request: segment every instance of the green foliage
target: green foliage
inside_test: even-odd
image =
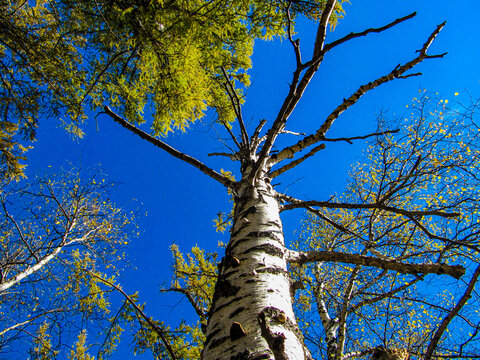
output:
[[[45,360],[54,359],[59,352],[52,349],[51,337],[48,333],[49,325],[46,321],[38,329],[35,337],[33,342],[34,346],[30,351],[30,359],[35,360]]]
[[[153,115],[151,128],[156,136],[176,130],[185,130],[189,124],[203,117],[208,108],[216,109],[220,122],[231,123],[235,117],[224,87],[223,68],[239,89],[249,85],[249,70],[254,39],[268,39],[285,34],[287,1],[247,0],[134,1],[114,0],[89,1],[51,0],[38,1],[33,5],[27,1],[8,0],[0,4],[0,125],[0,146],[3,177],[18,178],[23,175],[21,136],[34,140],[38,119],[43,116],[59,117],[67,130],[77,136],[82,136],[81,124],[86,118],[86,110],[101,109],[106,105],[114,107],[131,122],[141,123]],[[291,4],[292,17],[303,15],[317,20],[326,1],[296,1]],[[343,13],[340,3],[332,20],[332,26]]]
[[[206,314],[210,306],[213,295],[218,270],[216,263],[217,253],[208,253],[196,246],[192,248],[190,253],[185,256],[179,249],[178,245],[172,245],[171,249],[174,260],[173,268],[174,272],[171,285],[172,289],[182,289],[188,292],[192,297],[196,305]],[[201,318],[202,323],[206,323],[206,318]]]
[[[116,314],[109,319],[110,325],[105,332],[105,338],[98,352],[98,359],[105,359],[111,356],[120,340],[122,334],[127,327],[133,336],[134,354],[150,353],[154,359],[160,359],[171,358],[167,343],[176,358],[188,360],[199,359],[205,336],[202,330],[206,326],[207,314],[212,298],[217,275],[216,254],[207,253],[196,246],[192,248],[190,253],[184,255],[175,244],[171,248],[174,259],[174,275],[170,287],[161,291],[166,292],[178,292],[187,297],[199,316],[198,321],[193,321],[189,324],[183,321],[173,329],[162,322],[147,316],[144,304],[139,304],[137,293],[129,296]]]
[[[96,359],[94,357],[89,355],[88,352],[88,348],[86,345],[86,340],[87,334],[85,330],[81,330],[83,331],[79,333],[77,342],[76,343],[74,349],[71,350],[69,359],[74,360],[92,360]]]

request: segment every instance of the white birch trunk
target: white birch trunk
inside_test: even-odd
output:
[[[286,255],[282,225],[279,215],[279,206],[273,190],[267,178],[256,181],[255,186],[244,186],[239,189],[235,202],[235,210],[230,242],[227,247],[225,256],[219,266],[219,275],[209,316],[202,359],[207,360],[227,359],[232,360],[258,360],[262,359],[281,360],[302,360],[311,358],[303,343],[303,339],[295,320],[290,292],[290,278],[287,270]]]

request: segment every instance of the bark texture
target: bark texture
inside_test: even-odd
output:
[[[212,304],[210,311],[202,359],[209,360],[223,359],[238,360],[258,360],[262,359],[281,360],[310,359],[294,316],[290,291],[290,279],[287,270],[286,252],[277,199],[268,178],[261,178],[253,184],[240,186],[236,191],[234,219],[230,241],[226,249],[226,253],[219,266],[219,275]]]

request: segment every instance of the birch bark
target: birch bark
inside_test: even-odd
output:
[[[279,208],[275,193],[268,179],[260,176],[252,185],[240,184],[235,201],[234,220],[230,240],[223,258],[219,266],[219,275],[212,304],[210,311],[202,359],[209,360],[221,359],[254,360],[266,359],[277,360],[312,359],[303,344],[303,340],[294,316],[290,291],[290,279],[287,269],[286,253],[282,225],[279,214]]]

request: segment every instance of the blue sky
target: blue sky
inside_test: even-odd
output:
[[[101,168],[118,186],[112,193],[112,199],[120,206],[139,209],[140,238],[128,247],[129,259],[136,268],[130,268],[121,281],[124,289],[131,293],[139,290],[140,300],[147,303],[146,313],[168,323],[175,323],[182,317],[191,317],[193,313],[180,297],[159,294],[160,285],[169,283],[171,261],[169,246],[175,242],[185,251],[198,244],[210,251],[214,251],[219,240],[228,241],[225,236],[215,232],[212,220],[218,211],[229,211],[228,196],[222,187],[196,169],[176,159],[129,133],[107,117],[100,115],[98,119],[98,133],[93,116],[85,126],[86,138],[75,142],[60,128],[54,119],[41,122],[35,148],[29,152],[28,175],[42,173],[50,166],[55,169],[63,167]],[[422,72],[424,76],[394,81],[370,92],[336,121],[328,136],[351,136],[365,134],[375,129],[376,115],[383,109],[393,116],[406,116],[406,105],[423,88],[436,92],[445,98],[453,99],[455,91],[460,94],[457,99],[468,101],[467,90],[474,96],[479,94],[480,68],[480,2],[473,0],[459,2],[423,0],[353,1],[345,6],[346,16],[328,37],[327,43],[351,32],[379,26],[417,10],[416,17],[386,32],[356,39],[337,48],[329,53],[287,126],[288,130],[310,133],[344,98],[349,96],[362,84],[388,73],[398,64],[411,59],[437,25],[446,20],[447,24],[429,51],[431,55],[449,51],[444,59],[428,60],[413,70]],[[251,73],[252,87],[248,90],[243,118],[254,128],[261,118],[273,120],[288,90],[288,85],[294,66],[293,50],[287,41],[256,42]],[[279,189],[301,198],[324,200],[333,194],[342,192],[351,164],[359,160],[364,143],[332,145],[288,175],[279,179]],[[208,158],[206,153],[224,150],[209,126],[215,118],[211,115],[195,125],[186,133],[167,136],[166,142],[188,154],[194,155],[216,169],[238,171],[230,160],[223,158]],[[315,30],[315,24],[301,22],[297,29],[305,59],[310,55]],[[284,222],[287,242],[294,237],[302,211],[284,215]],[[131,359],[127,343],[113,359]],[[284,140],[291,143],[297,140],[291,135],[284,135]]]

